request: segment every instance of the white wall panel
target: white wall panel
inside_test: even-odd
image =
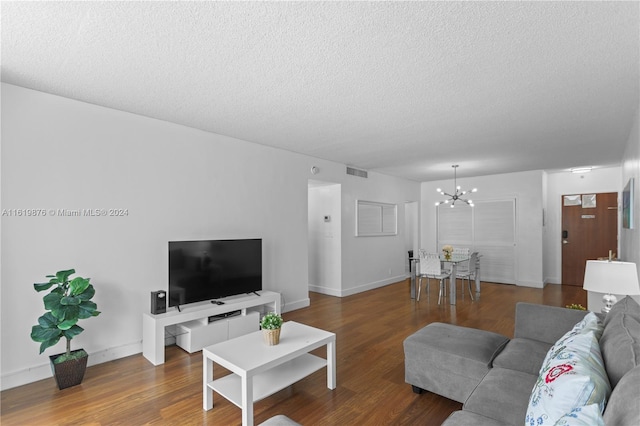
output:
[[[516,271],[515,200],[501,200],[479,201],[475,202],[475,207],[464,205],[451,208],[447,205],[438,205],[438,247],[448,244],[458,247],[465,247],[480,253],[481,279],[486,281],[512,284],[516,282]]]

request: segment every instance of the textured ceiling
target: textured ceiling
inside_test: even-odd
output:
[[[2,21],[2,81],[29,88],[355,166],[359,168],[422,181],[451,178],[451,164],[459,164],[458,177],[538,169],[554,170],[586,165],[619,165],[639,101],[639,61],[640,15],[638,2],[129,2],[1,2]]]

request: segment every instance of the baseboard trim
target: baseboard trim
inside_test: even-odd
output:
[[[286,303],[283,308],[283,312],[287,312],[292,311],[310,306],[310,300],[309,298],[305,298],[300,300],[291,302],[292,301],[286,302]]]
[[[46,363],[30,368],[4,374],[0,378],[0,388],[2,391],[52,377],[51,367],[48,361],[48,356],[43,355],[43,360],[47,360]],[[90,352],[87,365],[88,367],[110,361],[141,353],[142,351],[142,341],[137,342],[117,347],[105,349],[94,353]]]
[[[309,291],[310,291],[331,296],[341,297],[341,291],[337,289],[315,285],[309,285]]]
[[[309,290],[323,294],[339,297],[344,297],[379,288],[405,280],[407,277],[405,274],[374,282],[362,284],[356,287],[340,290],[323,287],[319,286],[309,285]]]
[[[516,285],[519,286],[529,287],[536,288],[544,288],[544,283],[539,281],[540,282],[526,281],[517,281]]]

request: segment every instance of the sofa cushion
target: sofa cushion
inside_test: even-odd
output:
[[[597,404],[590,404],[590,405],[574,408],[571,412],[564,415],[556,422],[554,426],[605,426],[604,420],[600,408]]]
[[[629,371],[640,364],[640,322],[630,314],[624,313],[618,313],[609,319],[603,333],[600,343],[602,354],[611,385],[615,388],[620,379]]]
[[[640,333],[638,330],[638,324],[640,324],[640,306],[631,296],[627,296],[614,305],[611,310],[604,318],[604,327],[603,338],[600,342],[601,350],[609,378],[611,383],[614,388],[622,377],[631,369],[640,364]]]
[[[548,343],[550,346],[560,339],[564,334],[578,323],[587,315],[586,311],[571,309],[555,306],[551,306],[522,302],[516,303],[516,314],[515,321],[514,338],[524,338]]]
[[[589,313],[584,319],[562,337],[549,351],[544,361],[529,400],[526,418],[527,424],[553,424],[566,414],[571,412],[575,408],[596,403],[602,411],[611,392],[611,387],[608,380],[598,342],[602,327],[602,321],[593,313]]]
[[[535,383],[537,376],[519,371],[494,367],[482,380],[463,405],[463,410],[496,420],[499,424],[516,425],[523,424],[527,408],[528,398]]]
[[[478,426],[511,426],[493,419],[489,418],[478,414],[467,411],[463,411],[459,410],[452,413],[445,421],[441,426],[471,426],[469,425]]]
[[[640,405],[637,400],[640,394],[640,366],[637,366],[622,377],[614,389],[608,402],[603,417],[606,425],[640,425]]]
[[[493,367],[505,368],[524,372],[535,375],[538,375],[544,359],[551,346],[550,344],[529,339],[515,338],[509,342],[501,353],[493,360]]]
[[[492,332],[438,322],[427,325],[405,339],[403,343],[405,356],[405,381],[412,385],[438,394],[459,402],[464,402],[477,385],[490,369],[494,358],[503,348],[509,340],[507,337]]]
[[[625,296],[623,299],[614,304],[609,313],[605,316],[604,321],[604,327],[606,328],[609,321],[619,314],[628,314],[635,318],[638,321],[640,321],[640,306],[634,299],[629,296]]]

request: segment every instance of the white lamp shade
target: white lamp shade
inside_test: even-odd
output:
[[[586,264],[583,288],[588,291],[610,294],[625,295],[640,295],[640,285],[638,279],[636,264],[631,262],[604,261],[588,260]]]

